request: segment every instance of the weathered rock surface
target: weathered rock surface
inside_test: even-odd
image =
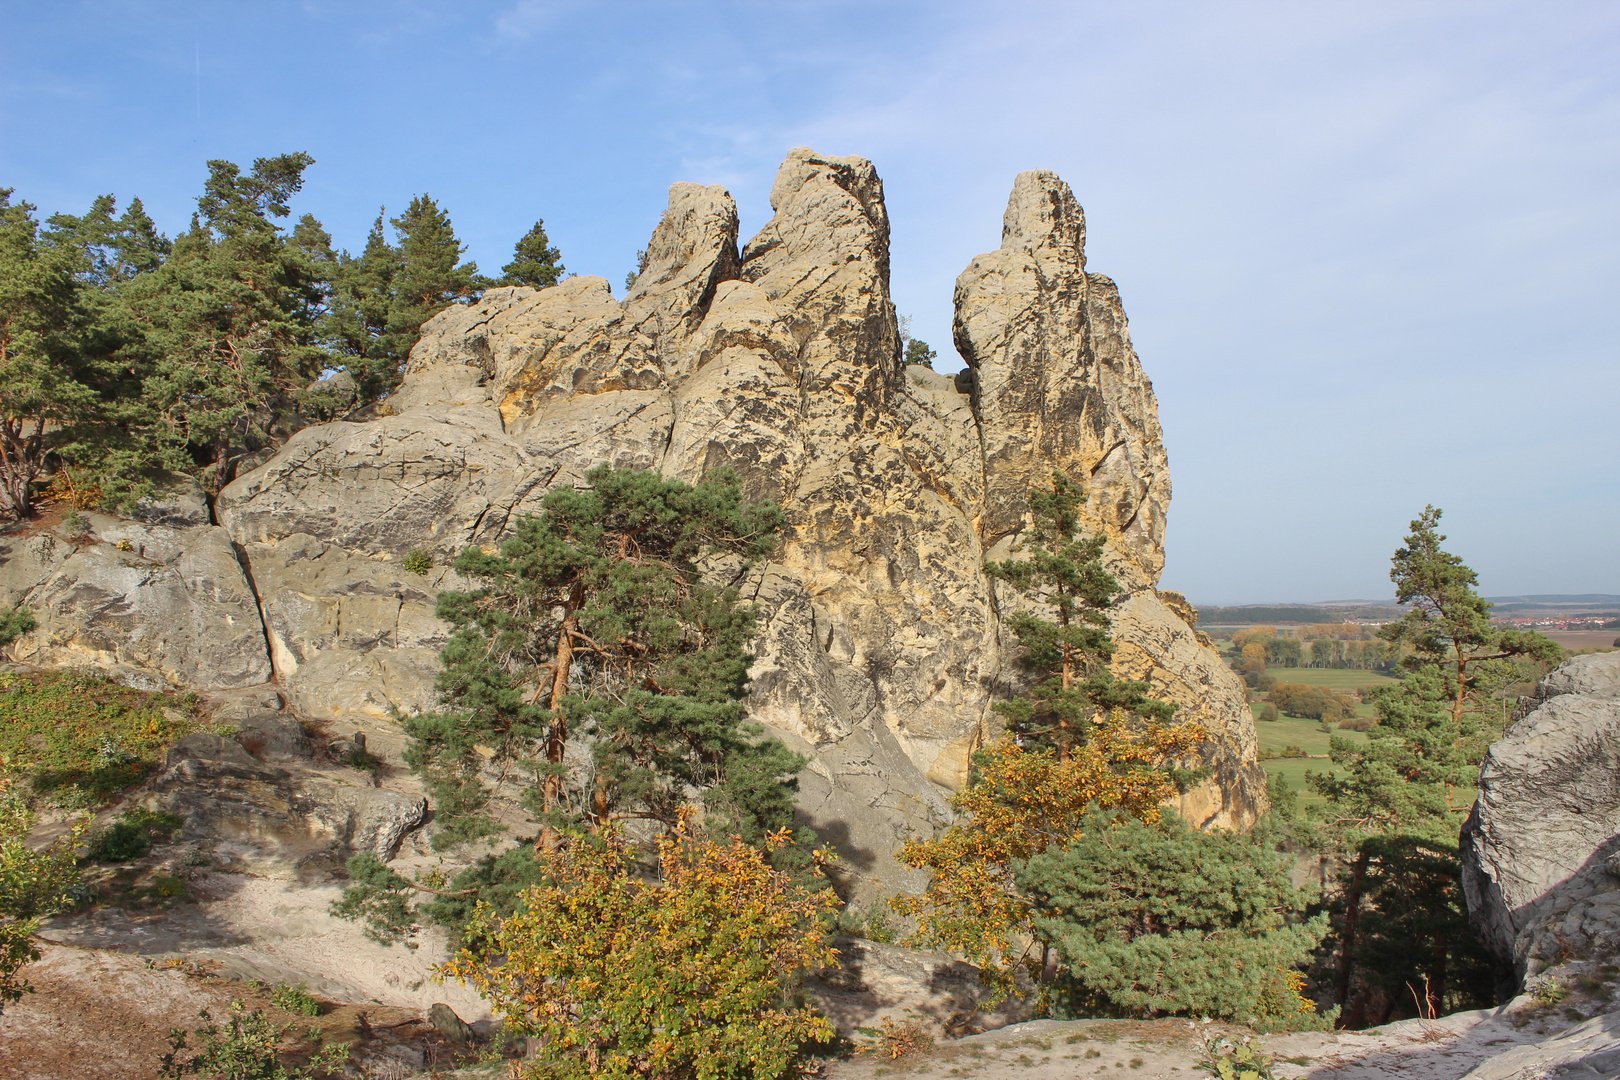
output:
[[[844,1038],[854,1037],[858,1028],[875,1029],[886,1019],[899,1023],[921,1018],[935,1034],[961,1035],[1028,1019],[1034,1012],[1031,1002],[1012,997],[981,1013],[990,995],[975,968],[944,953],[912,949],[860,939],[835,938],[839,966],[821,971],[807,981],[807,988]]]
[[[423,796],[377,789],[334,770],[324,775],[304,768],[282,768],[258,759],[246,748],[257,740],[196,733],[179,740],[169,751],[166,770],[151,781],[148,805],[184,817],[183,838],[192,842],[232,844],[259,874],[289,875],[313,855],[325,854],[334,865],[350,854],[368,851],[385,860],[393,858],[406,834],[426,821],[427,805]]]
[[[0,567],[0,588],[33,611],[39,627],[13,645],[14,658],[38,665],[59,666],[89,665],[121,673],[146,672],[148,684],[214,690],[237,688],[265,682],[271,673],[257,602],[226,530],[216,527],[170,528],[90,514],[88,535],[67,539],[48,533],[9,544],[16,555]]]
[[[1530,709],[1490,749],[1483,763],[1478,798],[1462,834],[1464,884],[1471,919],[1489,948],[1514,969],[1519,980],[1568,955],[1620,954],[1620,652],[1576,657],[1548,675],[1526,701]]]
[[[1189,623],[1190,610],[1158,596],[1169,482],[1153,391],[1133,351],[1116,288],[1084,265],[1084,215],[1067,186],[1049,172],[1022,173],[1014,184],[999,249],[976,258],[957,283],[956,341],[971,370],[957,379],[904,365],[889,284],[889,232],[882,183],[870,162],[797,149],[787,157],[772,189],[773,219],[739,249],[736,206],[725,189],[678,183],[648,247],[647,265],[621,303],[601,278],[575,277],[551,289],[499,288],[431,319],[411,354],[403,384],[372,420],[307,427],[216,498],[213,527],[186,530],[203,547],[223,530],[246,561],[263,628],[254,662],[203,667],[181,648],[139,650],[108,632],[94,648],[177,681],[275,679],[300,717],[367,730],[374,746],[389,748],[391,711],[429,709],[444,627],[433,616],[433,593],[454,581],[442,569],[463,545],[493,545],[555,485],[577,483],[598,462],[648,467],[691,481],[720,465],[736,470],[749,497],[779,500],[789,524],[777,555],[736,582],[762,611],[750,712],[811,759],[801,779],[801,811],[853,868],[850,891],[896,892],[922,882],[893,858],[905,838],[930,834],[950,819],[948,793],[965,782],[971,753],[995,735],[992,704],[1014,692],[1021,676],[999,612],[1021,601],[984,578],[984,559],[1005,556],[1026,523],[1023,497],[1060,469],[1088,486],[1088,524],[1107,538],[1107,559],[1128,594],[1113,614],[1120,672],[1146,680],[1209,730],[1210,779],[1181,802],[1195,822],[1246,826],[1265,800],[1252,723],[1239,683]],[[0,553],[0,590],[14,577],[58,581],[57,593],[104,572],[19,540]],[[404,573],[400,561],[413,547],[430,553],[441,567],[426,576]],[[53,615],[39,641],[65,639],[64,615]]]

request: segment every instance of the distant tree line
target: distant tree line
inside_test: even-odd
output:
[[[1399,671],[1400,649],[1372,635],[1373,629],[1350,624],[1301,627],[1296,636],[1284,636],[1272,627],[1258,627],[1237,632],[1232,639],[1236,655],[1232,665],[1254,685],[1256,678],[1268,668],[1321,668],[1367,670],[1393,674]],[[1368,640],[1344,639],[1365,634]]]
[[[47,477],[82,506],[127,504],[140,496],[164,469],[192,473],[213,493],[231,479],[237,461],[282,441],[299,426],[351,413],[384,398],[394,389],[423,323],[451,304],[471,302],[492,284],[552,286],[565,271],[539,220],[518,243],[500,278],[485,277],[464,255],[447,211],[424,193],[394,218],[380,211],[360,254],[334,249],[329,232],[310,214],[286,224],[312,158],[304,153],[257,159],[250,170],[220,159],[207,163],[208,175],[188,229],[172,239],[161,233],[138,198],[121,208],[114,195],[99,196],[83,214],[55,213],[41,223],[32,204],[14,200],[15,189],[0,189],[0,498],[12,517],[29,517]]]

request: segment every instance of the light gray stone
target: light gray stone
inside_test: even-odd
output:
[[[92,534],[22,599],[35,613],[37,628],[13,644],[14,658],[43,666],[91,665],[115,671],[127,668],[146,670],[165,685],[209,690],[242,687],[267,681],[271,671],[255,598],[226,530],[211,526],[182,529],[120,521],[91,514]]]
[[[1537,705],[1492,746],[1483,761],[1478,798],[1462,833],[1463,881],[1472,923],[1498,959],[1511,964],[1520,980],[1553,961],[1561,951],[1620,953],[1620,763],[1620,652],[1575,657],[1547,676],[1532,695]]]
[[[130,515],[142,523],[182,528],[211,525],[211,516],[206,494],[199,482],[189,475],[172,473],[163,475],[152,493],[140,501]]]
[[[977,969],[945,953],[912,949],[860,939],[838,938],[834,940],[840,966],[820,971],[807,981],[807,989],[843,1037],[854,1037],[859,1029],[876,1030],[886,1019],[899,1023],[921,1020],[934,1035],[961,1035],[1027,1020],[1034,1014],[1033,1001],[1012,997],[991,1008],[983,1008],[990,994]]]
[[[295,877],[298,864],[317,852],[334,851],[340,856],[368,850],[384,860],[392,859],[405,835],[426,821],[427,805],[422,795],[396,792],[353,783],[343,775],[272,766],[253,757],[237,740],[200,732],[179,740],[169,751],[166,770],[151,781],[147,805],[184,817],[182,840],[232,843],[249,852],[255,871]]]

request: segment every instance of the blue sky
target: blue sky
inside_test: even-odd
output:
[[[1158,392],[1174,481],[1165,585],[1206,604],[1389,596],[1388,557],[1425,502],[1443,506],[1451,546],[1478,570],[1486,593],[1620,591],[1620,7],[1610,3],[1255,3],[559,2],[0,2],[0,181],[47,212],[81,211],[97,193],[140,196],[167,232],[184,228],[210,157],[237,160],[301,149],[318,159],[295,209],[316,214],[343,246],[358,249],[381,204],[396,214],[416,192],[439,198],[482,268],[496,271],[533,219],[542,216],[570,271],[622,280],[676,180],[727,184],[740,203],[745,237],[765,221],[774,168],[793,145],[871,157],[885,181],[893,229],[893,294],[947,368],[961,365],[948,347],[952,281],[975,254],[996,247],[1006,194],[1018,170],[1051,167],[1071,183],[1088,214],[1090,267],[1118,280],[1138,350]]]

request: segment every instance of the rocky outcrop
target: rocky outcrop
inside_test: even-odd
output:
[[[348,770],[329,769],[322,773],[304,764],[282,767],[261,759],[275,738],[266,736],[265,727],[271,727],[298,757],[297,740],[260,715],[245,735],[230,738],[208,733],[187,735],[170,749],[165,771],[150,781],[147,805],[184,818],[183,840],[231,847],[260,874],[290,873],[313,861],[323,867],[340,865],[347,855],[370,851],[385,860],[393,858],[406,834],[426,821],[427,805],[423,796],[380,790]],[[248,746],[259,748],[261,757],[255,757]]]
[[[1573,956],[1620,955],[1620,652],[1576,657],[1545,677],[1525,702],[1529,709],[1489,750],[1482,767],[1478,798],[1462,832],[1463,878],[1471,920],[1492,953],[1512,967],[1519,982],[1551,964]]]
[[[905,838],[931,834],[950,819],[948,793],[965,783],[971,754],[997,734],[991,704],[1016,691],[1021,675],[1000,614],[1022,601],[983,576],[983,561],[1006,556],[1027,523],[1024,496],[1060,469],[1087,486],[1087,525],[1107,539],[1107,560],[1126,592],[1113,614],[1120,672],[1147,681],[1211,732],[1203,754],[1211,778],[1181,802],[1195,822],[1247,826],[1265,799],[1252,722],[1239,682],[1192,628],[1190,610],[1157,594],[1170,485],[1153,391],[1135,355],[1114,283],[1085,268],[1083,213],[1066,184],[1048,172],[1020,174],[1008,205],[1000,248],[975,259],[957,283],[955,338],[970,370],[956,379],[904,364],[889,286],[889,232],[882,183],[870,162],[797,149],[785,160],[770,194],[774,217],[740,248],[735,205],[725,189],[678,183],[648,246],[646,267],[621,302],[601,278],[575,277],[551,289],[499,288],[431,319],[411,355],[403,384],[374,419],[304,428],[263,466],[238,478],[217,499],[213,514],[251,571],[266,659],[230,679],[273,673],[294,710],[309,719],[365,727],[375,747],[388,747],[392,711],[429,709],[444,627],[433,617],[434,592],[455,582],[443,568],[464,545],[492,546],[555,485],[576,484],[598,462],[649,468],[692,481],[720,465],[736,470],[748,496],[780,501],[789,525],[776,556],[751,570],[715,565],[761,609],[750,713],[811,759],[801,779],[801,814],[842,852],[853,892],[915,889],[923,879],[893,859]],[[31,574],[61,573],[49,554],[22,545],[14,559]],[[438,564],[427,576],[405,572],[401,560],[414,548]]]
[[[272,675],[258,605],[227,531],[203,524],[185,528],[136,522],[92,514],[83,517],[89,530],[72,536],[53,531],[5,541],[8,557],[0,569],[0,593],[34,611],[38,626],[12,646],[15,659],[38,665],[99,667],[151,688],[168,686],[217,691],[263,683]]]

